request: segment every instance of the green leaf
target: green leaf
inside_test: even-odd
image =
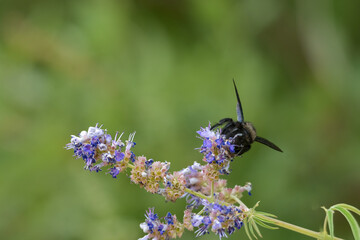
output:
[[[256,204],[255,202],[255,204],[252,208],[254,211],[256,207],[257,208],[259,206],[260,202],[259,200]]]
[[[249,230],[248,223],[245,219],[244,222],[245,231],[249,239],[252,240]]]
[[[330,235],[333,239],[334,237],[334,226],[333,217],[334,211],[330,209],[326,209],[328,222],[329,232],[330,230]]]
[[[251,220],[251,225],[252,223],[253,227],[258,235],[262,238],[261,232],[260,231],[256,223],[255,218],[252,222]]]
[[[253,229],[253,227],[250,220],[249,222],[249,228],[250,232],[255,239],[257,239],[257,235],[256,237],[255,233]]]
[[[348,208],[348,206],[345,206],[345,209],[343,204],[339,204],[334,206],[333,206],[329,209],[334,209],[338,211],[343,214],[343,215],[347,220],[351,228],[353,235],[355,239],[356,240],[360,240],[360,229],[358,224],[355,218],[354,217],[346,208]]]
[[[334,207],[338,207],[336,206],[344,208],[353,212],[360,216],[360,210],[353,206],[347,204],[341,203],[342,204],[338,204],[331,207],[331,208]]]
[[[263,212],[259,211],[256,211],[256,215],[260,214],[261,215],[267,216],[275,218],[277,218],[277,216],[270,213]]]
[[[270,223],[270,224],[274,224],[275,223],[271,220],[266,219],[264,218],[260,215],[256,215],[256,218],[263,222]]]
[[[253,219],[255,220],[257,224],[265,228],[273,230],[278,229],[280,228],[276,227],[270,226],[264,223],[263,220],[264,219],[257,218]]]

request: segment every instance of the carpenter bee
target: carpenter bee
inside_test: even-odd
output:
[[[225,135],[226,139],[230,139],[231,138],[235,147],[235,155],[239,156],[246,152],[251,148],[251,144],[255,141],[263,144],[277,151],[282,152],[282,150],[273,143],[266,139],[261,137],[257,136],[256,131],[252,123],[244,121],[244,117],[242,107],[236,85],[234,79],[233,82],[237,99],[237,122],[230,118],[226,118],[222,119],[217,123],[211,127],[211,130],[220,126],[226,124],[221,130],[220,134]]]

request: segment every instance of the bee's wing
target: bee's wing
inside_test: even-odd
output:
[[[255,141],[263,144],[271,148],[280,152],[284,152],[282,150],[273,143],[266,139],[258,136],[256,136]]]
[[[234,80],[233,78],[233,82],[234,86],[237,99],[237,109],[236,107],[237,115],[237,119],[239,122],[243,122],[244,120],[243,112],[242,107],[239,96],[236,85]]]

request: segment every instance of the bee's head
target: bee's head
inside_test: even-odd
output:
[[[244,121],[243,126],[248,133],[250,134],[252,142],[255,141],[256,135],[256,130],[252,123],[248,122],[245,122]]]

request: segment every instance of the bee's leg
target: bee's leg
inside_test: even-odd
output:
[[[234,131],[235,132],[238,131],[238,128],[236,127],[234,122],[233,121],[229,122],[221,129],[221,134],[226,135],[226,138],[228,138],[232,136]]]
[[[236,154],[239,156],[246,152],[250,150],[251,146],[250,144],[246,144],[248,145],[244,145],[240,148],[238,153]]]
[[[234,139],[238,137],[242,137],[244,135],[242,133],[238,133],[232,138]]]
[[[219,122],[212,126],[210,130],[212,130],[217,127],[223,125],[225,123],[232,124],[233,122],[234,121],[230,118],[223,118],[225,119],[221,119]]]

